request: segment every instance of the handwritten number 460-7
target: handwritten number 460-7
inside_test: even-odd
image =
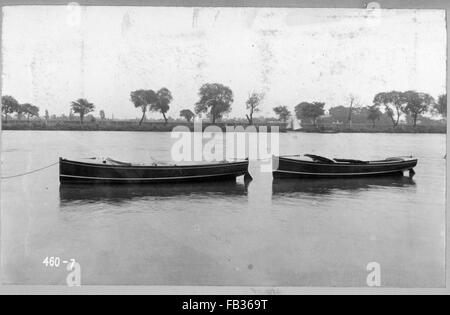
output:
[[[61,263],[61,261],[60,257],[54,257],[52,256],[50,257],[46,256],[42,263],[47,267],[56,268],[60,267]],[[69,268],[72,269],[75,262],[75,260],[74,259],[70,259],[70,263],[71,267]],[[65,264],[69,263],[69,262],[65,261],[62,262]]]

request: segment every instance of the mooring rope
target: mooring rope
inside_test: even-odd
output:
[[[9,176],[1,177],[2,181],[4,179],[8,179],[18,177],[24,176],[33,173],[38,172],[42,170],[46,169],[55,165],[59,163],[59,161],[58,161],[51,164],[34,170],[19,174]]]

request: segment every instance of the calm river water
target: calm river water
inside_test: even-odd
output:
[[[365,286],[368,273],[365,266],[372,261],[380,263],[382,285],[390,287],[439,287],[445,284],[445,135],[427,134],[321,134],[288,133],[280,134],[281,154],[313,153],[333,157],[372,158],[412,154],[420,159],[414,178],[309,182],[283,181],[273,182],[271,174],[260,172],[261,161],[251,161],[250,168],[254,180],[247,186],[240,177],[236,184],[178,185],[152,187],[78,188],[60,188],[57,165],[26,176],[1,181],[1,240],[2,279],[4,284],[66,284],[66,268],[47,268],[42,263],[45,257],[57,256],[64,260],[75,259],[82,267],[82,284],[282,286]],[[32,131],[4,131],[2,137],[2,176],[13,175],[45,166],[57,161],[58,157],[77,158],[96,156],[111,157],[121,160],[143,161],[151,157],[162,160],[170,159],[171,146],[174,142],[169,133]]]

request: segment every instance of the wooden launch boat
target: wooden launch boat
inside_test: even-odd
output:
[[[417,164],[417,159],[411,158],[397,157],[387,158],[383,160],[366,161],[350,159],[330,159],[325,157],[309,154],[302,156],[288,156],[273,157],[273,178],[338,178],[357,177],[380,176],[403,175],[404,171],[410,170],[410,176],[414,175],[413,169]]]
[[[138,184],[161,183],[171,183],[197,181],[205,181],[236,180],[237,177],[248,174],[248,159],[246,160],[231,162],[221,162],[183,165],[169,164],[157,162],[149,165],[130,163],[125,163],[108,158],[89,162],[76,161],[60,158],[59,161],[60,184]]]

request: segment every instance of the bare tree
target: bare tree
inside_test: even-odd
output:
[[[249,96],[246,102],[246,107],[249,111],[249,114],[246,114],[246,117],[250,125],[254,124],[253,123],[253,114],[259,111],[259,106],[263,98],[263,94],[254,92],[250,95]]]

